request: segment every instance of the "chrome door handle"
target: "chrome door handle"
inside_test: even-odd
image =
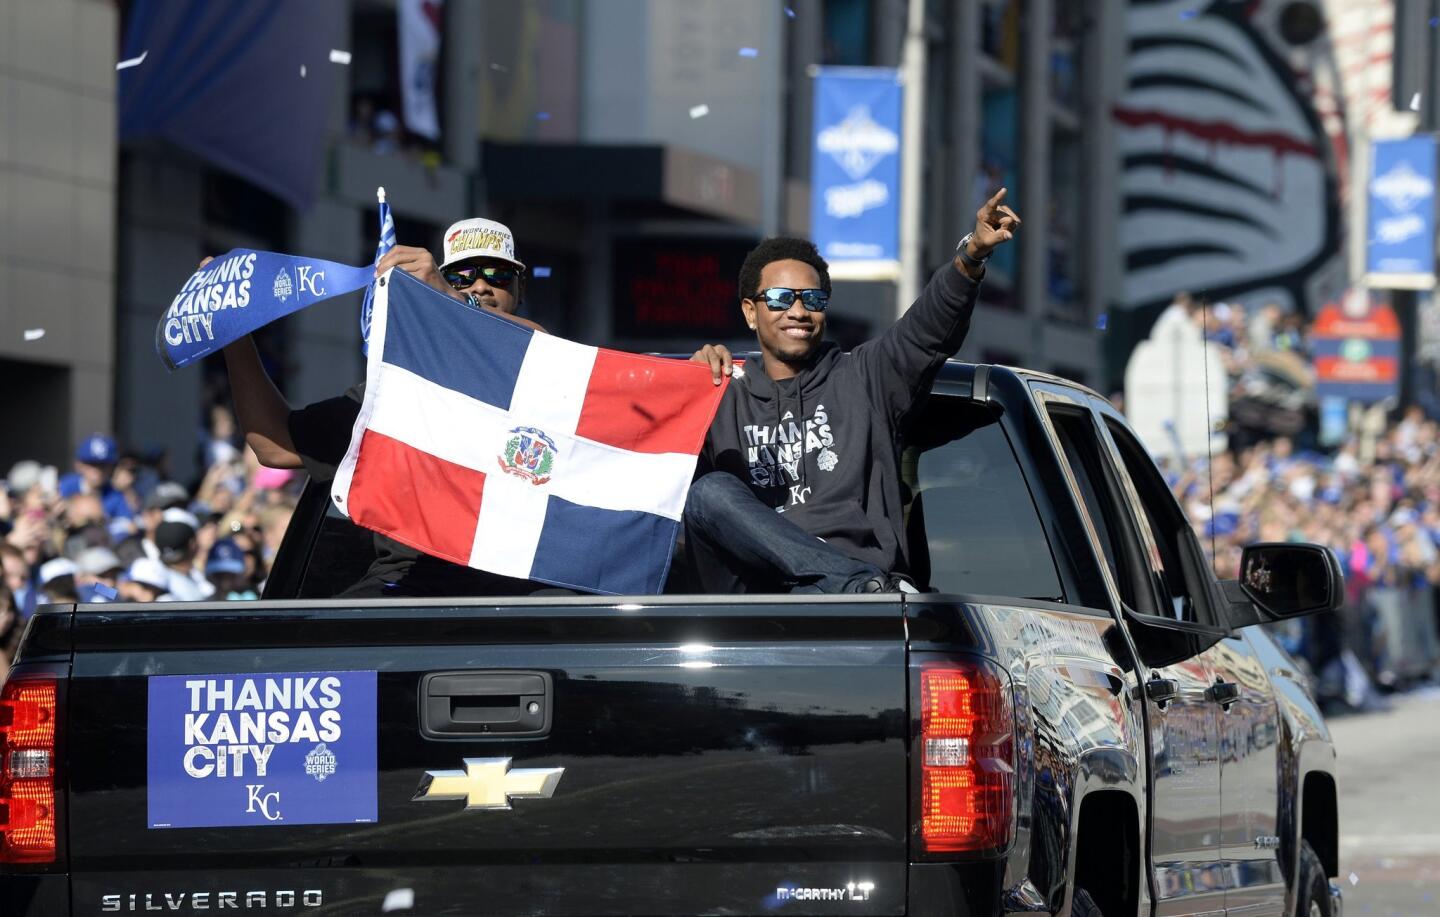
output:
[[[1179,695],[1179,687],[1176,680],[1153,677],[1146,682],[1145,688],[1147,697],[1158,704],[1162,708]]]
[[[1218,680],[1206,692],[1207,697],[1211,700],[1218,703],[1227,708],[1238,700],[1240,695],[1240,689],[1238,684]]]

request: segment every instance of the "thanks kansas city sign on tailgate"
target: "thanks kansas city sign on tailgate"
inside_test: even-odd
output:
[[[374,822],[376,818],[376,677],[373,671],[160,676],[149,678],[147,761],[149,828],[161,828]]]

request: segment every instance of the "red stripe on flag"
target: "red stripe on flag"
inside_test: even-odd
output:
[[[473,546],[486,474],[436,457],[372,430],[365,430],[348,497],[352,521],[433,556],[468,566]]]
[[[633,452],[697,454],[729,380],[715,387],[709,367],[685,361],[633,355],[600,348],[597,353],[576,430],[578,436]]]

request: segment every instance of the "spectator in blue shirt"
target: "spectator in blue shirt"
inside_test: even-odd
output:
[[[124,494],[113,486],[112,478],[120,456],[115,441],[109,437],[98,433],[86,438],[77,449],[74,466],[76,470],[60,479],[58,489],[62,499],[85,493],[95,494],[100,497],[106,515],[111,518],[131,518],[135,511]]]

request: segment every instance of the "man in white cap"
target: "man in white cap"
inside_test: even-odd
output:
[[[40,566],[38,579],[41,593],[40,604],[58,604],[78,602],[76,579],[79,569],[78,565],[69,558],[61,557],[49,560]]]
[[[224,348],[238,423],[261,464],[275,468],[304,468],[315,481],[328,486],[347,450],[363,397],[364,383],[357,384],[339,396],[293,410],[264,371],[253,343],[248,337]],[[377,262],[376,275],[397,267],[449,296],[542,332],[538,324],[516,316],[523,294],[525,265],[516,258],[513,235],[506,225],[486,219],[466,219],[451,225],[442,238],[443,259],[438,265],[428,249],[396,245]],[[366,575],[341,594],[350,597],[445,595],[529,594],[543,586],[484,573],[423,554],[376,533],[374,537],[376,556]]]
[[[119,577],[126,567],[109,547],[95,546],[86,549],[77,557],[78,573],[76,578],[77,594],[83,602],[103,602],[114,601],[117,597]]]
[[[530,320],[517,317],[524,286],[524,264],[515,258],[513,234],[504,224],[484,219],[469,219],[452,224],[443,237],[445,257],[439,266],[428,249],[396,245],[376,265],[377,276],[396,266],[445,294],[537,330],[545,330]],[[349,414],[349,422],[344,424],[345,441],[331,465],[337,465],[348,445],[349,433],[363,396],[363,382],[341,396],[294,411],[267,375],[251,338],[247,336],[223,349],[237,418],[247,442],[263,466],[314,471],[306,462],[293,437],[297,419],[308,430],[312,425],[311,409],[326,406]],[[340,401],[353,401],[353,408],[345,405]]]
[[[426,249],[407,246],[394,246],[377,264],[377,274],[397,266],[440,291],[468,302],[473,306],[513,317],[523,299],[525,265],[515,258],[513,234],[504,224],[481,218],[474,218],[453,223],[443,236],[443,261],[437,266],[432,254]],[[538,327],[527,320],[515,319],[531,327]]]
[[[124,601],[137,602],[174,601],[169,592],[170,576],[165,566],[158,560],[146,557],[140,557],[133,561],[125,577],[120,584],[121,597]]]

